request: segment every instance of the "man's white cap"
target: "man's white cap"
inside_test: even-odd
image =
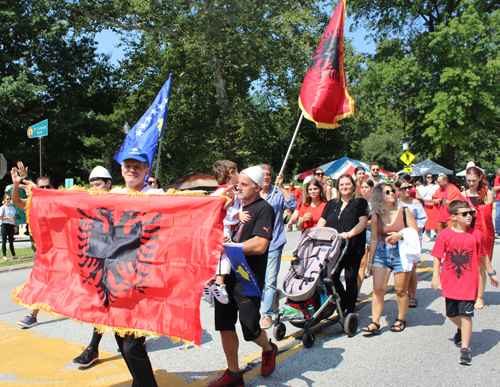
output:
[[[474,162],[473,161],[469,161],[466,167],[466,169],[472,167],[472,166],[476,166]]]
[[[96,166],[92,171],[89,177],[89,180],[96,178],[113,179],[112,178],[108,170],[105,168],[101,166]]]
[[[303,184],[304,185],[310,182],[313,178],[310,174],[309,176],[308,176],[304,179]]]
[[[264,173],[260,166],[252,166],[240,172],[242,173],[249,177],[254,182],[262,187],[264,182]]]

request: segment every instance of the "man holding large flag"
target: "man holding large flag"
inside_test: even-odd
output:
[[[225,278],[226,288],[230,302],[226,305],[215,301],[215,329],[221,332],[222,343],[227,361],[228,367],[221,379],[214,381],[210,387],[239,386],[244,386],[243,376],[239,369],[238,356],[239,341],[235,330],[238,314],[245,341],[253,341],[262,348],[262,359],[261,374],[267,377],[275,370],[275,361],[278,350],[277,346],[268,339],[265,331],[260,328],[260,312],[261,296],[247,296],[240,281],[233,270]],[[259,196],[264,182],[264,173],[260,167],[254,166],[244,170],[239,174],[238,196],[244,203],[243,211],[248,211],[251,219],[247,222],[237,224],[233,233],[232,242],[243,243],[243,252],[249,267],[261,291],[264,285],[268,254],[269,244],[272,238],[275,213],[273,208]]]

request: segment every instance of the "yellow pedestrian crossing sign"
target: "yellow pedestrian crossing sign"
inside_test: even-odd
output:
[[[413,161],[415,157],[412,153],[407,150],[403,154],[400,158],[405,164],[409,165]]]

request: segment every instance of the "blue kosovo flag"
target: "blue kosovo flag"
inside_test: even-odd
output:
[[[159,141],[164,133],[166,125],[171,79],[171,73],[169,79],[162,88],[153,103],[139,121],[136,123],[127,136],[120,149],[114,157],[117,162],[121,164],[123,155],[126,151],[136,147],[148,155],[149,166],[151,171],[153,162]]]
[[[223,245],[225,249],[227,257],[230,260],[233,271],[235,272],[242,285],[245,295],[248,297],[256,296],[261,297],[261,292],[256,280],[249,266],[243,253],[243,244],[239,243],[225,243]]]

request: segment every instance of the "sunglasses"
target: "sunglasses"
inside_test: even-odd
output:
[[[43,186],[39,186],[38,188],[43,189],[49,189],[52,187],[49,185],[41,185]]]
[[[457,215],[462,215],[463,217],[467,217],[468,215],[473,216],[476,214],[476,211],[467,211],[465,212],[458,212],[454,214]]]
[[[264,173],[264,176],[272,176],[271,173]]]
[[[428,179],[432,179],[434,177],[430,176],[425,177]]]
[[[377,172],[381,169],[371,169],[371,171],[375,172],[376,170]]]
[[[395,194],[395,191],[393,190],[386,190],[384,191],[386,195]]]
[[[323,176],[325,174],[323,173],[314,173],[315,176],[321,176],[319,175]]]
[[[406,187],[401,187],[400,189],[401,191],[405,191],[409,190],[408,191],[412,189],[412,186],[408,186]]]
[[[147,182],[147,185],[153,185],[154,184],[154,180],[151,180]]]

